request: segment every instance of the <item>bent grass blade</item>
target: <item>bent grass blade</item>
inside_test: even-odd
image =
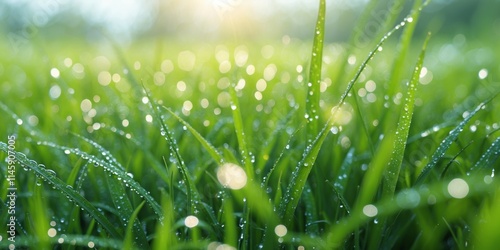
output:
[[[484,169],[495,166],[493,165],[500,155],[500,137],[498,137],[486,151],[471,169],[471,172],[475,171],[479,171],[480,169]]]
[[[97,157],[97,156],[86,153],[77,148],[72,148],[58,145],[54,143],[50,142],[41,142],[38,144],[62,150],[66,153],[67,152],[72,153],[85,159],[96,166],[103,167],[105,171],[122,179],[122,182],[127,184],[129,188],[135,190],[136,193],[144,197],[144,198],[148,203],[159,218],[163,218],[163,212],[160,206],[152,196],[137,182],[133,178],[130,174],[123,169]]]
[[[483,102],[476,107],[473,111],[469,113],[459,125],[450,131],[449,135],[441,142],[436,150],[432,156],[430,162],[425,166],[415,182],[415,185],[421,184],[426,178],[432,169],[435,168],[438,163],[444,156],[447,150],[458,137],[467,123],[471,120],[474,115],[487,104]]]
[[[121,239],[122,235],[117,231],[112,223],[102,214],[87,200],[83,197],[76,191],[72,187],[67,185],[60,179],[56,177],[50,172],[36,162],[27,158],[27,156],[19,152],[15,152],[16,160],[22,165],[34,171],[38,175],[42,177],[55,188],[59,190],[65,194],[70,199],[76,204],[86,211],[93,218],[102,225],[105,230],[114,238]],[[0,142],[0,150],[8,153],[8,147],[4,142]]]
[[[135,217],[132,221],[133,215],[133,208],[131,203],[129,199],[121,182],[110,175],[106,175],[105,179],[108,185],[107,185],[111,194],[111,198],[115,206],[119,212],[118,215],[120,217],[120,221],[124,221],[129,220],[129,224],[125,232],[125,241],[131,240],[129,241],[131,242],[124,245],[135,243],[136,246],[142,248],[147,248],[148,246],[147,237],[145,232],[141,226],[141,222],[139,219],[135,220]],[[144,200],[140,206],[141,208],[144,203]]]

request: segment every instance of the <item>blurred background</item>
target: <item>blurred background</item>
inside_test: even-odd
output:
[[[76,1],[67,0],[1,0],[0,5],[0,30],[9,43],[22,44],[43,34],[43,39],[57,39],[73,37],[94,41],[102,40],[102,34],[107,33],[121,43],[128,43],[134,40],[152,37],[163,37],[183,41],[213,41],[231,39],[254,40],[280,39],[285,35],[295,38],[307,40],[311,38],[319,1],[309,0],[192,0],[95,0]],[[490,37],[500,37],[500,0],[435,0],[425,9],[419,25],[420,29],[431,30],[442,35],[467,32],[476,35],[488,33]],[[327,0],[327,29],[326,38],[328,42],[340,42],[347,41],[364,6],[368,5],[368,0]],[[378,11],[372,12],[372,27],[365,27],[370,30],[378,28],[377,22],[382,20],[384,13],[391,9],[391,1],[378,1]],[[406,1],[406,9],[410,10],[412,1]]]

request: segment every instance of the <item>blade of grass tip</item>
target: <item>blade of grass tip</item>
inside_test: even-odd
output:
[[[146,240],[145,234],[144,236],[143,236],[144,232],[141,227],[137,228],[137,224],[138,220],[136,220],[139,213],[145,203],[145,201],[143,201],[133,212],[131,215],[126,228],[124,242],[124,249],[149,249],[149,246]],[[144,237],[144,238],[141,239],[141,237]]]
[[[240,151],[244,162],[246,173],[250,182],[254,180],[254,172],[252,160],[250,156],[250,152],[248,151],[247,142],[248,140],[246,136],[244,131],[242,118],[238,98],[234,86],[229,88],[231,97],[231,108],[233,116],[235,130]]]
[[[176,114],[170,109],[164,106],[161,107],[165,109],[166,110],[173,116],[181,122],[193,135],[207,151],[211,156],[216,163],[220,166],[224,163],[224,160],[222,156],[213,145],[209,142],[195,129],[187,122],[179,116]]]
[[[402,22],[398,24],[391,30],[384,35],[380,40],[373,50],[369,52],[368,56],[360,65],[358,70],[354,76],[348,84],[347,89],[343,94],[340,99],[338,107],[340,107],[344,102],[353,86],[358,79],[370,60],[374,57],[377,52],[382,50],[382,46],[388,38],[392,36],[392,34],[398,30],[403,27],[409,22],[413,22],[413,18],[411,14],[402,21]],[[418,8],[419,13],[431,0],[427,0],[423,5]]]
[[[407,24],[401,36],[397,49],[396,57],[393,63],[391,72],[389,77],[388,92],[390,101],[399,89],[398,84],[404,71],[405,63],[406,56],[409,50],[415,28],[418,22],[420,14],[419,8],[421,8],[422,0],[416,0],[413,5],[412,10],[410,16],[406,18]]]
[[[306,181],[322,144],[326,138],[331,127],[333,118],[344,103],[350,91],[366,67],[368,63],[375,55],[390,36],[398,29],[405,25],[407,21],[403,21],[395,27],[384,36],[361,64],[353,79],[349,82],[345,91],[341,97],[338,105],[333,109],[330,117],[314,141],[308,145],[302,159],[292,174],[292,178],[286,192],[284,197],[280,203],[279,212],[280,215],[289,226],[293,217],[293,214],[297,206]]]
[[[346,51],[344,54],[345,58],[342,58],[342,62],[338,70],[339,73],[337,74],[335,79],[332,79],[332,82],[342,82],[346,79],[350,79],[350,76],[344,73],[348,64],[347,58],[351,55],[356,48],[367,46],[363,42],[369,42],[361,39],[368,39],[361,36],[366,35],[364,31],[368,21],[371,17],[373,12],[374,12],[378,2],[378,0],[370,0],[363,9],[363,11],[360,15],[357,22],[355,27],[352,32],[348,43],[347,44],[355,46],[348,46]]]
[[[415,182],[415,185],[421,184],[423,182],[430,172],[438,163],[443,157],[447,150],[458,137],[467,123],[471,120],[474,115],[486,105],[486,103],[492,100],[491,98],[486,102],[480,103],[471,113],[467,112],[465,117],[459,125],[450,131],[449,135],[441,142],[436,150],[432,156],[430,162],[425,166]]]
[[[396,131],[394,146],[389,163],[384,174],[383,195],[387,197],[392,197],[394,194],[398,180],[405,151],[412,119],[416,92],[420,74],[423,64],[427,45],[430,38],[430,32],[424,42],[424,43],[414,71],[408,87],[407,96],[404,102],[404,106],[400,116]]]
[[[306,109],[305,117],[307,120],[307,124],[306,141],[310,143],[316,136],[318,132],[320,93],[320,88],[322,65],[322,61],[325,27],[325,15],[326,5],[325,0],[320,0],[319,8],[313,41],[313,43],[309,73],[309,80],[307,84]]]
[[[133,208],[131,203],[123,187],[121,182],[109,175],[106,175],[106,180],[112,200],[115,206],[119,212],[120,221],[125,221],[128,219],[133,217]],[[148,244],[146,234],[141,226],[139,219],[133,221],[133,229],[135,237],[133,237],[133,241],[137,247],[143,249],[148,247]],[[127,229],[125,238],[126,242],[128,238],[132,236],[126,236],[130,233],[128,226]],[[132,241],[132,238],[128,239]]]
[[[476,163],[470,170],[470,172],[478,171],[481,169],[491,168],[495,165],[493,165],[500,155],[500,137],[498,137],[486,151]],[[493,172],[492,172],[492,176],[495,173]],[[491,169],[491,171],[494,171],[494,169]]]
[[[361,49],[367,46],[371,46],[370,39],[365,31],[369,25],[369,22],[372,22],[373,15],[376,11],[377,4],[381,1],[371,0],[366,6],[363,11],[356,26],[353,30],[352,36],[347,44],[352,45],[347,48],[345,55],[350,56],[355,49]],[[385,31],[392,27],[403,9],[406,0],[395,0],[390,7],[389,15],[385,19],[385,20],[378,30],[374,37],[374,41],[378,41],[385,35]],[[348,64],[348,60],[344,59],[340,67],[338,72],[345,72],[345,69]],[[336,79],[337,81],[332,82],[337,82],[344,79]],[[339,76],[342,75],[346,76],[348,74],[338,74]]]
[[[69,199],[86,211],[92,217],[98,221],[109,234],[114,238],[122,238],[121,234],[116,230],[113,224],[102,214],[87,200],[83,197],[70,186],[65,183],[60,179],[55,176],[52,172],[47,170],[44,166],[34,161],[27,158],[27,156],[19,152],[15,152],[16,159],[18,163],[28,168],[33,170],[36,174],[52,185],[57,189],[64,193]],[[4,142],[0,142],[0,150],[7,152],[9,151],[7,146]]]
[[[405,151],[413,115],[415,97],[419,80],[420,73],[423,66],[427,44],[430,38],[430,32],[424,42],[410,81],[408,86],[407,95],[404,102],[403,109],[400,113],[399,119],[395,134],[395,139],[392,152],[391,157],[383,175],[382,196],[385,197],[392,198],[396,189]],[[377,249],[384,238],[380,236],[386,226],[387,222],[384,218],[381,222],[373,226],[369,243],[370,249]]]

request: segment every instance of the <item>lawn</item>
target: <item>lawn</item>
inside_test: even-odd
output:
[[[499,7],[498,1],[478,1],[469,21],[457,22],[461,3],[388,1],[405,6],[388,13],[381,22],[372,15],[385,9],[374,0],[365,5],[346,41],[330,41],[329,14],[336,2],[320,0],[313,13],[307,39],[284,34],[278,39],[227,39],[187,42],[174,36],[147,35],[122,43],[103,31],[96,40],[74,36],[61,36],[56,29],[38,29],[28,37],[2,26],[0,42],[0,160],[0,220],[4,225],[0,231],[0,248],[5,249],[352,249],[494,249],[498,244],[500,197],[496,172],[500,166],[500,100],[498,29],[499,19],[493,11]],[[448,18],[458,24],[450,27]],[[374,21],[380,28],[371,30]]]

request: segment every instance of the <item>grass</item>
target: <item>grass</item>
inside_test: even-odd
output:
[[[169,43],[160,49],[162,41],[138,41],[128,48],[121,48],[111,41],[114,51],[76,41],[70,45],[33,43],[33,52],[10,53],[5,40],[0,47],[7,55],[0,60],[0,111],[2,118],[0,133],[0,158],[16,158],[15,243],[9,241],[5,230],[1,232],[0,247],[6,248],[13,243],[19,248],[68,249],[200,249],[353,249],[401,248],[408,249],[490,249],[500,243],[496,237],[499,205],[497,171],[500,146],[497,93],[499,89],[497,65],[451,62],[451,66],[438,63],[440,50],[449,43],[438,34],[427,36],[416,33],[420,12],[429,2],[415,1],[407,17],[403,9],[388,16],[381,29],[367,49],[324,43],[325,20],[329,7],[321,0],[312,44],[294,39],[289,43],[268,43],[276,52],[266,59],[260,56],[262,46],[256,43],[210,45]],[[10,222],[8,177],[12,163],[1,161],[0,196],[3,205],[0,216],[4,223]],[[377,2],[372,0],[357,25],[366,25]],[[471,39],[462,49],[464,54],[484,45]],[[357,41],[362,34],[354,32],[352,41]],[[402,6],[402,1],[394,1],[393,6]],[[149,50],[154,43],[159,52]]]

